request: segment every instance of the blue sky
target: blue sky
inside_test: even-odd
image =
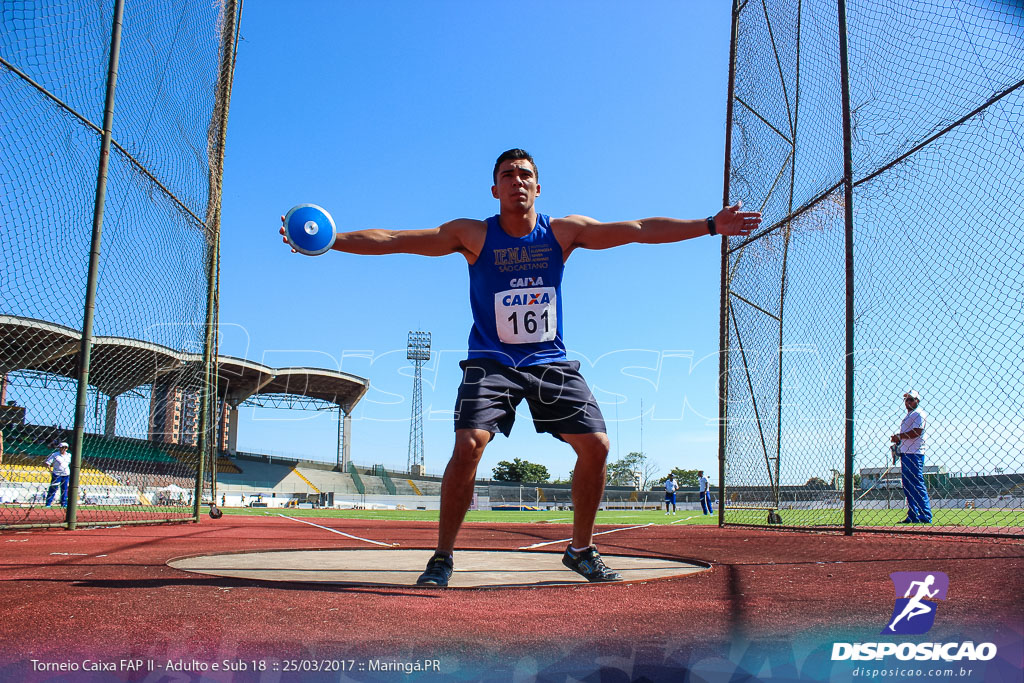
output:
[[[277,366],[320,366],[368,377],[373,387],[353,413],[352,459],[404,470],[407,460],[412,369],[404,355],[408,330],[431,331],[435,356],[424,368],[426,471],[441,473],[453,446],[451,413],[470,326],[467,266],[462,257],[360,256],[335,253],[313,258],[292,254],[277,237],[278,217],[296,203],[315,202],[331,211],[340,230],[368,228],[424,229],[458,217],[483,218],[498,211],[489,190],[494,159],[505,148],[524,147],[536,157],[542,190],[537,209],[554,216],[581,213],[605,221],[651,216],[704,217],[721,207],[729,36],[729,2],[520,2],[510,6],[473,2],[246,2],[230,113],[223,202],[221,304],[222,352]],[[612,444],[611,460],[641,449],[666,472],[674,466],[717,471],[717,370],[720,242],[709,236],[678,244],[576,252],[568,261],[564,287],[566,344],[602,403]],[[336,413],[241,408],[239,449],[335,459]],[[498,461],[519,457],[546,465],[553,476],[567,476],[576,458],[565,444],[535,433],[524,406],[510,439],[499,437],[487,448],[478,476],[488,476]]]

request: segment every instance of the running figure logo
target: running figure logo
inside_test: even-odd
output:
[[[894,585],[897,597],[892,615],[882,634],[900,634],[909,635],[926,633],[933,625],[937,608],[937,600],[945,600],[949,582],[947,574],[940,572],[895,572],[890,575]]]

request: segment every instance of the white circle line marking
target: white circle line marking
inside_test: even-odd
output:
[[[376,545],[387,547],[396,547],[400,545],[397,543],[389,543],[381,542],[359,537],[308,521],[287,516],[279,513],[278,516],[287,519],[310,525],[337,534],[356,540],[362,541]]]
[[[573,538],[569,538],[535,544],[518,548],[518,550],[527,550],[560,543],[569,542]],[[595,536],[603,535],[621,531],[644,528],[653,526],[652,522],[648,524],[630,527],[623,527],[593,534]]]

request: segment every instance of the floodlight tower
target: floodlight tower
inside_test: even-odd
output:
[[[423,411],[422,398],[422,364],[430,358],[431,333],[418,331],[408,333],[407,358],[413,362],[415,368],[408,454],[408,467],[410,474],[414,473],[414,469],[418,464],[421,475],[423,473],[424,461]]]

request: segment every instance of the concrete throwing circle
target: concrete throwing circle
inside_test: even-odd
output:
[[[431,555],[429,550],[380,549],[376,550],[289,550],[248,552],[208,555],[173,559],[167,562],[169,567],[199,574],[268,581],[403,587],[414,586]],[[449,584],[451,588],[531,587],[587,583],[585,579],[561,565],[562,553],[511,551],[469,551],[457,550],[455,554],[455,571]],[[603,555],[607,564],[622,575],[625,581],[640,581],[681,576],[710,569],[708,565],[693,562],[640,557]]]

